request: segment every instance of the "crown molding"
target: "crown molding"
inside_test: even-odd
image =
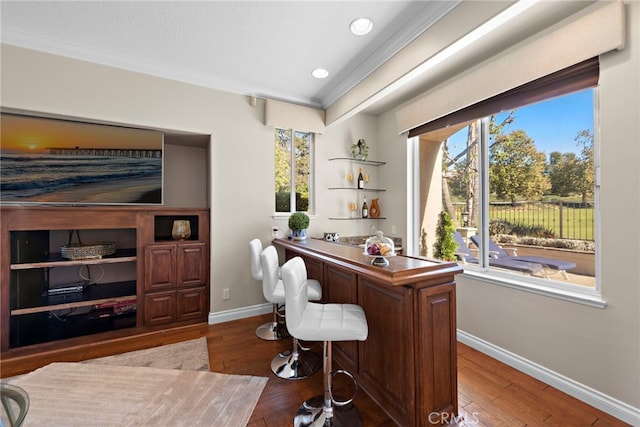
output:
[[[281,99],[290,102],[315,108],[322,108],[318,100],[298,97],[286,92],[273,92],[261,87],[256,87],[237,81],[221,78],[205,73],[194,72],[193,70],[177,66],[169,66],[107,51],[88,47],[81,44],[64,41],[10,28],[2,28],[2,43],[28,49],[111,67],[195,85],[236,94],[257,96],[263,98]]]
[[[385,37],[386,41],[374,51],[364,51],[353,59],[348,66],[344,67],[346,71],[335,76],[333,80],[339,82],[318,93],[318,97],[323,108],[327,108],[400,51],[435,23],[460,4],[463,0],[454,0],[450,1],[421,1],[415,3],[413,12],[400,18],[405,21],[400,23],[399,30],[392,34],[381,34],[377,37]]]

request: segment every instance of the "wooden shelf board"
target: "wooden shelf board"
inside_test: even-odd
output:
[[[52,253],[47,260],[25,263],[13,264],[9,265],[11,270],[21,270],[38,268],[89,265],[117,263],[132,262],[137,261],[136,249],[125,249],[123,250],[118,250],[115,254],[93,259],[83,259],[71,260],[62,257],[60,253]]]
[[[382,217],[374,218],[370,217],[366,218],[358,218],[340,217],[329,217],[330,220],[370,220],[368,219],[375,220],[386,219],[386,217]]]
[[[378,192],[387,191],[384,189],[378,189],[370,188],[360,189],[353,187],[330,187],[327,189],[332,190],[348,190],[365,191]]]
[[[386,162],[371,160],[364,160],[356,159],[348,157],[339,157],[335,158],[332,158],[328,159],[329,161],[344,160],[353,162],[358,163],[367,164],[375,166],[378,166],[386,164]]]
[[[136,281],[129,282],[121,282],[91,285],[84,292],[72,293],[55,296],[43,296],[39,304],[35,306],[17,308],[11,310],[11,316],[37,313],[50,311],[83,307],[111,302],[125,301],[129,300],[136,299]]]

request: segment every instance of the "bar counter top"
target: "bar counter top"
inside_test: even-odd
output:
[[[384,267],[372,265],[371,261],[375,257],[364,254],[363,249],[355,246],[316,239],[308,239],[300,241],[288,239],[274,239],[273,243],[276,247],[287,248],[304,254],[311,255],[354,270],[361,274],[393,286],[401,286],[413,283],[419,278],[424,278],[442,274],[458,273],[462,271],[457,263],[403,255],[388,257],[389,265]]]

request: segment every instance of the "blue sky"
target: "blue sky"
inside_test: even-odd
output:
[[[515,130],[522,129],[534,140],[539,150],[544,152],[548,155],[554,151],[578,153],[581,148],[575,144],[575,137],[579,131],[587,129],[593,134],[594,119],[593,96],[593,90],[589,89],[516,109],[515,120],[506,130],[507,133]],[[466,138],[466,129],[459,132],[451,139],[450,153],[457,153],[463,145]],[[501,113],[497,118],[505,117],[508,113]]]

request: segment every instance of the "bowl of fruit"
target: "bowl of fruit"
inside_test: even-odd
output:
[[[395,256],[394,244],[392,239],[384,236],[382,231],[377,231],[375,236],[370,237],[366,240],[364,248],[364,254],[373,258],[371,262],[372,265],[381,266],[385,266],[389,265],[388,257]]]

